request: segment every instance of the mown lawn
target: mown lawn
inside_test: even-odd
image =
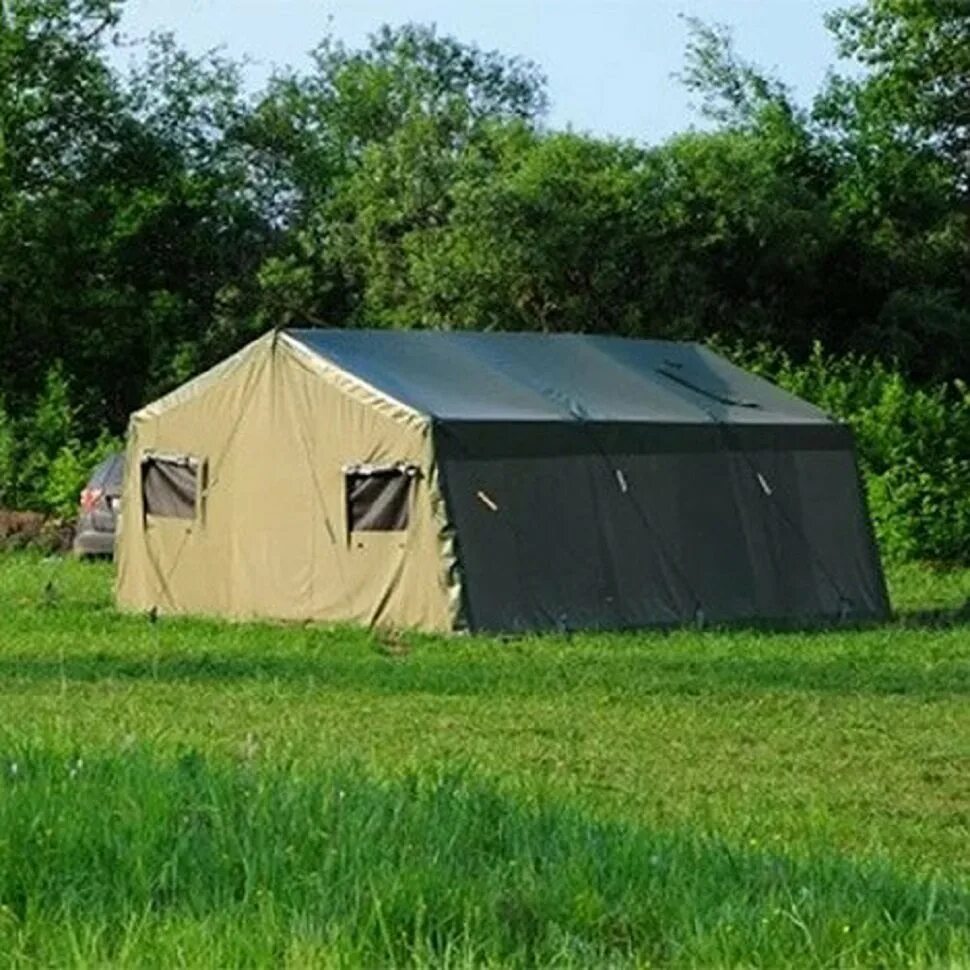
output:
[[[109,567],[0,556],[0,966],[741,966],[970,967],[970,572],[935,573],[912,566],[891,574],[899,618],[884,628],[807,633],[712,631],[517,639],[382,637],[355,630],[125,617],[111,609]]]

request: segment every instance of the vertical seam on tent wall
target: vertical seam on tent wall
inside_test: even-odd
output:
[[[413,479],[408,493],[410,506],[408,510],[409,523],[405,531],[404,545],[400,552],[393,582],[389,583],[379,605],[379,610],[383,610],[393,593],[394,589],[398,588],[400,579],[407,568],[419,531],[416,525],[415,506],[419,500],[419,496],[423,481],[427,494],[428,507],[430,508],[430,468],[427,472],[421,473],[419,465],[419,474]],[[427,441],[424,441],[422,450],[427,454]],[[374,616],[376,620],[379,611],[375,610]]]
[[[149,551],[148,557],[154,568],[158,579],[162,587],[163,594],[167,597],[170,604],[174,604],[175,600],[170,587],[170,582],[179,563],[192,529],[188,526],[184,532],[169,569],[163,572],[160,564],[155,556]]]
[[[731,442],[732,429],[707,408],[703,408],[705,412],[720,430],[729,451],[737,451],[760,484],[762,491],[769,500],[782,520],[802,541],[824,577],[839,597],[841,608],[854,605],[852,599],[846,595],[822,557],[817,551],[805,531],[799,527],[776,496],[776,490],[765,486],[767,480],[758,466],[736,436],[734,448]]]
[[[268,365],[264,359],[261,366],[255,368],[255,373],[251,373],[244,388],[243,403],[223,447],[215,461],[210,461],[209,466],[213,473],[208,484],[209,492],[219,483],[221,466],[234,440],[248,411],[251,400],[262,374],[263,369]]]
[[[454,504],[451,498],[450,484],[439,451],[439,434],[450,434],[448,426],[432,417],[429,428],[431,461],[437,466],[437,488],[443,508],[442,515],[444,527],[450,530],[450,561],[445,569],[445,590],[450,592],[451,588],[450,577],[453,570],[458,574],[458,607],[451,619],[454,628],[458,630],[474,630],[472,614],[461,551],[461,536],[454,517]],[[456,435],[452,434],[453,440],[468,453]],[[510,524],[503,520],[503,524],[510,528]]]
[[[324,522],[334,550],[338,574],[340,581],[342,594],[349,609],[351,603],[351,599],[343,562],[340,552],[340,543],[330,515],[328,511],[323,489],[318,476],[316,464],[313,457],[313,451],[307,433],[304,413],[301,411],[297,418],[297,428],[315,494],[324,518]],[[315,573],[311,571],[311,596],[313,591],[313,577]],[[311,541],[315,542],[315,534],[317,530],[314,527]],[[315,555],[312,570],[316,568]]]
[[[695,619],[699,620],[703,619],[703,604],[686,571],[669,549],[663,539],[662,535],[652,524],[646,512],[627,482],[621,470],[617,468],[600,442],[590,422],[580,415],[573,414],[573,418],[589,437],[611,476],[617,482],[619,491],[629,499],[641,523],[654,539],[662,554],[674,568],[685,588],[694,601]]]
[[[616,466],[602,446],[583,410],[573,407],[564,407],[563,403],[546,387],[537,387],[538,392],[579,426],[589,437],[597,453],[605,463],[611,478],[617,481],[620,492],[628,497],[641,523],[654,539],[663,557],[667,560],[694,601],[695,619],[703,620],[703,605],[696,590],[688,577],[687,571],[668,548],[660,532],[655,528],[620,470]],[[618,589],[613,591],[618,595]],[[564,397],[569,400],[568,394]]]
[[[242,405],[217,459],[208,464],[213,473],[207,485],[208,493],[219,483],[221,466],[247,413],[263,369],[266,365],[265,361],[251,372],[244,387]],[[186,529],[172,562],[167,571],[158,577],[171,602],[174,602],[169,584],[176,571],[189,538],[195,526]],[[208,501],[210,496],[206,495],[203,500]],[[148,557],[154,564],[153,557]]]
[[[453,631],[470,631],[472,626],[466,579],[461,553],[460,533],[454,515],[445,466],[438,449],[438,431],[440,424],[432,417],[428,429],[428,450],[431,459],[429,467],[429,499],[432,478],[438,507],[437,515],[433,516],[437,529],[438,550],[443,554],[442,564],[445,595],[450,626]]]

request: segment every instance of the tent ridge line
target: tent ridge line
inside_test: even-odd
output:
[[[339,379],[344,389],[350,392],[354,390],[360,391],[407,415],[411,419],[416,419],[423,424],[430,423],[432,416],[414,408],[366,381],[317,350],[311,348],[285,331],[279,331],[276,336],[277,340],[281,340],[286,347],[312,363],[324,376]],[[393,418],[400,419],[401,414],[391,414]],[[366,400],[362,403],[373,403]]]
[[[182,406],[204,393],[212,387],[220,380],[231,374],[262,346],[267,343],[270,334],[264,334],[249,342],[232,354],[176,387],[133,411],[129,418],[129,429],[132,422],[137,422],[147,417],[156,417],[173,407]]]

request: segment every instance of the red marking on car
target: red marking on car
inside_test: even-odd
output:
[[[98,488],[86,488],[81,492],[80,499],[80,503],[82,510],[86,513],[92,512],[103,495],[105,490]]]

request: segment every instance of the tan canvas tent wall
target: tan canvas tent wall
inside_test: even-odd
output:
[[[124,608],[248,617],[350,621],[447,630],[454,627],[458,592],[449,581],[451,556],[427,419],[326,363],[284,334],[269,334],[204,375],[136,413],[130,421],[118,558],[117,597]],[[408,494],[407,530],[350,532],[345,517],[345,470],[355,465],[389,469],[400,464],[418,469]],[[144,503],[145,466],[155,455],[183,457],[198,464],[198,484],[192,518],[151,514]]]
[[[697,345],[579,335],[298,330],[268,334],[209,372],[133,415],[128,440],[117,593],[124,609],[385,624],[439,631],[465,628],[513,631],[747,620],[815,622],[884,617],[888,604],[849,431],[825,414]]]

